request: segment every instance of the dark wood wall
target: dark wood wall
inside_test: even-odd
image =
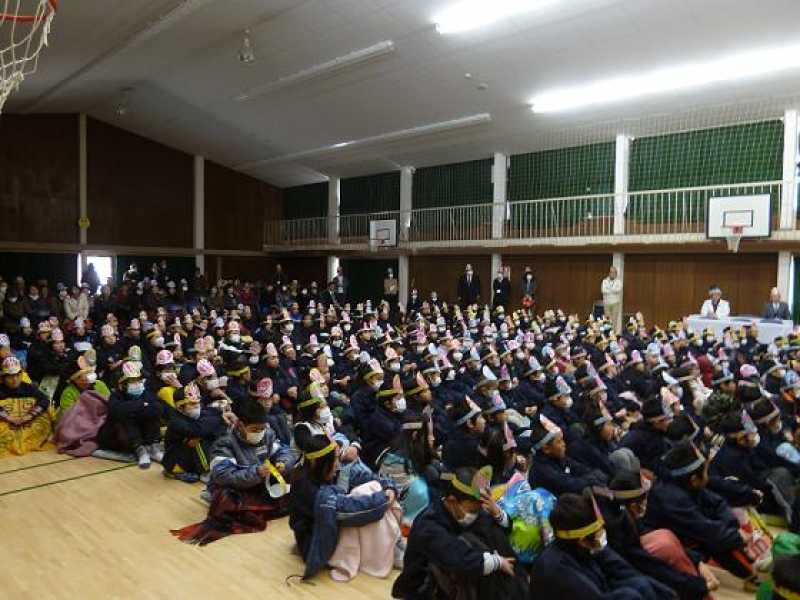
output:
[[[549,308],[560,308],[570,313],[588,314],[596,300],[601,298],[600,290],[602,279],[607,275],[612,259],[611,254],[576,255],[504,255],[502,263],[511,267],[512,298],[514,307],[518,307],[521,296],[521,278],[526,266],[531,266],[537,281],[537,293],[536,297],[537,309],[540,313]]]
[[[78,241],[79,195],[79,120],[77,115],[38,115],[34,116],[2,115],[0,119],[0,240],[11,242],[39,242],[74,243]]]
[[[730,302],[732,314],[759,314],[771,287],[776,286],[777,270],[777,255],[773,253],[739,254],[629,254],[625,256],[624,279],[624,309],[626,313],[641,311],[648,323],[666,324],[670,320],[698,312],[707,295],[708,286],[715,283],[721,286],[724,298]]]
[[[448,255],[433,256],[411,256],[409,262],[410,279],[409,290],[413,287],[417,288],[421,296],[427,298],[431,291],[435,290],[440,298],[448,302],[454,302],[457,298],[457,286],[459,277],[463,274],[466,263],[470,263],[480,279],[481,285],[481,302],[488,302],[490,297],[491,271],[491,257],[487,255]]]
[[[248,281],[263,281],[271,278],[274,272],[275,261],[272,257],[219,256],[221,267],[221,273],[217,273],[216,268],[218,255],[207,255],[205,259],[205,272],[209,280],[215,280],[218,276],[227,279],[239,278]]]
[[[193,157],[187,154],[94,119],[88,119],[87,132],[88,213],[91,223],[88,233],[89,244],[176,247],[191,248],[193,240]]]
[[[205,166],[205,248],[225,250],[241,250],[260,251],[263,246],[263,221],[280,219],[282,214],[282,191],[278,188],[207,160]]]

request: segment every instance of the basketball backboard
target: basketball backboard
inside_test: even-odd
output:
[[[712,239],[726,239],[736,232],[740,233],[742,238],[762,238],[771,236],[771,197],[768,193],[759,195],[710,197],[708,201],[707,222],[707,238]]]

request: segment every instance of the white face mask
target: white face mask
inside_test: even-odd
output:
[[[200,416],[201,412],[201,408],[200,406],[196,406],[189,410],[184,413],[186,416],[194,420],[198,419]]]
[[[92,385],[96,382],[97,378],[97,376],[95,372],[90,372],[85,375],[86,382],[87,380],[88,385]]]
[[[760,443],[760,434],[756,433],[754,438],[750,447],[752,448],[756,448]]]
[[[590,552],[593,556],[603,551],[607,546],[607,535],[604,529],[599,539],[596,543],[597,544]]]
[[[515,354],[515,358],[518,360],[524,360],[525,356],[525,353],[522,351],[517,351]]]
[[[567,396],[565,401],[564,404],[564,408],[568,410],[569,409],[573,406],[573,400],[571,396]]]
[[[457,521],[459,525],[463,528],[467,528],[471,526],[477,519],[480,513],[477,512],[472,512],[464,514],[466,515]]]
[[[430,386],[434,388],[440,387],[441,383],[441,379],[438,377],[430,380]]]
[[[238,343],[239,342],[241,338],[240,334],[236,333],[237,334],[230,334],[229,336],[229,340],[234,343]]]
[[[394,401],[394,412],[399,413],[405,412],[407,408],[406,400],[404,396]]]
[[[292,332],[294,329],[294,325],[293,323],[289,323],[285,325],[285,330],[288,332]]]
[[[157,347],[163,347],[165,342],[165,341],[164,337],[156,337],[154,341],[154,345]]]
[[[249,363],[254,365],[259,363],[259,356],[255,355],[249,357]]]
[[[214,390],[219,388],[220,386],[219,379],[217,378],[213,378],[205,381],[205,385],[207,390]]]
[[[329,407],[324,407],[319,413],[318,418],[320,423],[327,423],[333,420],[332,413]]]
[[[329,357],[326,361],[328,368],[330,368],[334,366],[334,360],[330,358]]]
[[[425,346],[418,345],[417,347],[416,345],[416,353],[419,354],[424,354],[425,350]]]
[[[369,384],[370,388],[374,391],[378,391],[382,385],[382,381],[380,380],[374,380],[376,381],[371,381]]]
[[[141,396],[144,391],[144,382],[138,382],[136,383],[131,383],[127,385],[126,389],[129,395],[136,397]]]
[[[265,436],[267,430],[263,430],[258,432],[246,432],[246,440],[248,444],[255,446],[261,443]]]
[[[453,358],[456,362],[460,362],[463,358],[463,353],[459,352],[454,352],[453,354]]]
[[[388,365],[390,371],[396,373],[400,372],[401,367],[399,362],[393,362]]]

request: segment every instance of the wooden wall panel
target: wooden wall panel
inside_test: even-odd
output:
[[[77,243],[79,238],[78,231],[79,206],[78,191],[79,184],[78,115],[1,115],[0,120],[0,223],[0,240],[11,242],[32,242]]]
[[[268,257],[250,257],[222,256],[222,271],[221,276],[226,279],[238,278],[245,281],[265,281],[271,278],[274,273],[275,259]],[[211,269],[210,272],[215,275],[215,257],[210,258],[206,257],[206,264],[207,270]]]
[[[282,193],[280,189],[259,180],[209,161],[205,162],[205,247],[212,249],[237,250],[261,250],[263,246],[263,233],[264,221],[281,219],[282,213]]]
[[[503,255],[503,263],[511,267],[512,298],[514,307],[518,307],[521,296],[521,278],[526,266],[531,266],[537,281],[537,312],[542,312],[549,308],[560,308],[570,313],[588,314],[596,300],[601,298],[600,288],[602,279],[607,275],[612,259],[610,254],[576,255]]]
[[[189,155],[94,119],[88,119],[87,127],[88,197],[88,212],[91,223],[87,240],[92,244],[130,245],[190,248],[193,244],[193,157]]]
[[[777,255],[773,253],[753,253],[749,254],[696,254],[692,255],[668,254],[628,254],[625,258],[624,309],[626,313],[642,311],[648,323],[657,323],[663,326],[670,320],[698,312],[702,303],[707,297],[708,286],[715,283],[721,286],[724,298],[730,302],[733,314],[758,314],[768,295],[769,289],[776,284],[777,272]]]
[[[436,290],[440,299],[450,302],[456,301],[457,295],[457,287],[458,279],[464,271],[465,263],[470,263],[473,267],[474,272],[478,274],[481,282],[481,302],[487,302],[489,298],[491,278],[491,257],[487,255],[480,256],[460,255],[447,255],[429,256],[413,255],[409,261],[410,279],[409,292],[412,287],[416,287],[424,298],[428,297],[431,291]]]

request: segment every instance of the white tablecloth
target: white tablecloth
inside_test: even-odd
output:
[[[711,328],[719,339],[723,334],[723,330],[727,327],[731,327],[737,329],[748,323],[756,322],[758,329],[758,341],[762,343],[770,343],[777,337],[787,335],[793,331],[794,326],[793,321],[789,320],[779,321],[765,321],[757,317],[743,316],[735,316],[723,319],[708,319],[698,315],[691,315],[688,319],[688,325],[695,331],[699,333],[706,328]]]

